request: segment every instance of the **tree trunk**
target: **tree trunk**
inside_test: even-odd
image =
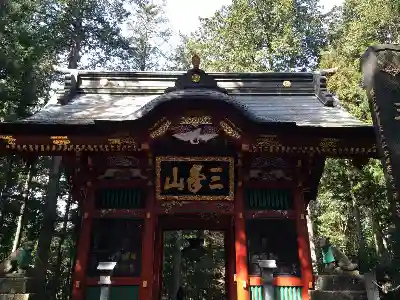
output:
[[[312,206],[310,202],[307,208],[307,213],[306,217],[308,232],[311,256],[312,262],[313,270],[316,274],[318,271],[318,263],[316,253],[315,244],[314,240],[315,240],[313,227],[313,223],[311,217],[312,212],[311,209]]]
[[[60,280],[62,260],[63,257],[62,252],[62,247],[64,244],[67,232],[67,228],[68,224],[69,214],[72,202],[72,194],[70,193],[67,201],[65,211],[63,223],[61,231],[60,239],[58,243],[57,250],[57,261],[56,261],[54,274],[53,281],[54,286],[53,287],[52,295],[53,299],[56,299],[57,287],[60,286]]]
[[[12,248],[12,252],[16,251],[20,243],[22,236],[22,230],[24,225],[25,217],[25,212],[27,203],[29,198],[31,185],[34,175],[35,171],[35,167],[36,163],[31,163],[28,169],[28,167],[27,166],[28,171],[26,175],[26,178],[23,189],[24,190],[23,197],[23,201],[21,205],[17,221],[17,227]]]
[[[386,252],[386,248],[384,244],[383,236],[380,224],[379,225],[379,220],[375,217],[373,212],[371,208],[370,211],[370,216],[372,227],[372,231],[374,236],[375,248],[376,253],[378,257],[381,257]]]
[[[12,185],[13,179],[13,164],[15,161],[15,156],[12,156],[7,158],[7,164],[6,177],[5,182],[1,190],[0,199],[0,209],[1,215],[0,220],[0,224],[3,228],[4,214],[4,206],[5,198],[9,195],[7,195],[9,190]]]
[[[34,300],[40,300],[47,299],[46,290],[46,276],[48,268],[50,255],[50,247],[52,239],[54,233],[55,221],[57,217],[57,203],[59,187],[60,169],[62,158],[61,156],[52,156],[52,164],[49,176],[47,195],[46,200],[46,208],[43,215],[43,223],[40,234],[38,243],[37,256],[35,263],[34,273],[36,277],[36,292],[34,295]]]
[[[176,300],[176,295],[178,290],[181,285],[182,269],[182,254],[181,250],[182,242],[182,231],[176,231],[174,242],[173,263],[173,269],[172,274],[173,278],[172,299]]]
[[[366,249],[366,244],[362,226],[360,208],[359,203],[353,191],[354,183],[354,172],[359,172],[349,161],[347,165],[348,169],[347,174],[349,185],[349,192],[352,202],[353,216],[355,221],[358,240],[358,255],[360,271],[364,271],[365,264],[368,260]]]

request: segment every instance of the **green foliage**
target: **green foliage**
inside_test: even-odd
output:
[[[345,0],[343,5],[323,16],[319,10],[317,0],[234,0],[232,4],[219,10],[210,18],[202,19],[199,30],[183,38],[172,59],[172,69],[188,70],[191,54],[198,53],[202,60],[202,68],[208,71],[231,71],[235,72],[313,70],[317,67],[326,68],[338,67],[338,72],[328,79],[329,89],[339,97],[343,106],[358,119],[371,122],[368,104],[362,85],[358,59],[368,46],[375,43],[400,43],[400,0]],[[58,79],[51,70],[51,64],[60,64],[75,68],[96,68],[112,70],[141,70],[166,69],[160,61],[166,56],[163,48],[170,32],[164,16],[163,7],[150,0],[13,0],[0,4],[0,120],[13,120],[29,116],[48,100],[51,83]],[[328,236],[350,256],[361,257],[360,253],[365,252],[369,259],[363,263],[369,266],[391,251],[389,236],[390,215],[383,173],[379,161],[373,160],[359,170],[355,169],[349,160],[328,159],[322,179],[317,200],[311,204],[311,210],[317,236]],[[78,231],[74,225],[79,212],[76,203],[69,203],[69,187],[66,177],[62,176],[58,193],[53,200],[61,204],[56,212],[55,233],[51,241],[47,279],[48,299],[68,299]],[[11,250],[19,212],[23,199],[24,183],[27,176],[25,165],[20,157],[11,156],[0,158],[1,215],[0,242],[0,254],[4,258]],[[31,240],[37,242],[46,210],[46,192],[50,162],[49,157],[40,157],[36,162],[36,173],[30,186],[21,241]],[[186,279],[200,278],[205,284],[220,271],[223,251],[218,236],[207,233],[209,252],[217,254],[212,257],[212,268],[206,261],[197,272],[192,265],[184,275]],[[169,238],[165,251],[171,251],[175,239]],[[171,275],[172,269],[166,267],[165,272]],[[213,291],[218,292],[218,286],[213,286]]]
[[[341,9],[336,9],[328,14],[330,22],[329,31],[329,45],[326,50],[322,53],[320,67],[327,68],[337,67],[339,71],[329,79],[328,85],[329,89],[337,95],[342,102],[343,106],[347,108],[350,112],[362,120],[371,122],[369,108],[365,92],[362,88],[362,83],[359,62],[360,57],[370,45],[375,44],[396,43],[400,43],[400,10],[396,9],[395,2],[388,0],[365,0],[361,1],[353,0],[346,0]]]
[[[172,33],[168,25],[168,21],[165,16],[164,9],[164,2],[160,5],[155,5],[154,1],[142,0],[137,2],[135,7],[134,20],[128,21],[129,41],[134,50],[134,54],[125,62],[125,68],[131,70],[138,70],[142,71],[164,69],[164,68],[159,62],[166,58],[165,47]]]
[[[225,7],[218,11],[210,18],[202,19],[200,28],[188,38],[183,40],[187,58],[193,51],[199,54],[202,60],[202,67],[208,71],[239,72],[262,71],[312,70],[318,61],[319,51],[326,41],[323,26],[322,16],[318,9],[318,1],[312,0],[303,1],[287,0],[283,1],[235,0],[232,5]],[[183,58],[182,47],[180,57]]]
[[[173,256],[179,255],[176,251],[180,251],[189,245],[187,239],[197,237],[200,232],[188,231],[183,231],[183,234],[175,231],[168,231],[164,233],[164,253],[163,276],[163,295],[168,296],[175,300],[174,289],[178,282],[182,284],[186,297],[192,299],[209,299],[211,296],[218,299],[223,298],[225,290],[225,261],[224,234],[221,232],[207,230],[200,233],[204,238],[204,247],[205,251],[203,256],[198,256],[194,258],[192,256],[181,254],[179,259]],[[177,266],[173,264],[179,263],[179,278],[176,278],[173,268]],[[177,243],[180,247],[176,249]]]
[[[136,0],[129,1],[113,0],[13,0],[0,3],[0,121],[12,121],[29,116],[47,102],[51,93],[51,84],[60,79],[50,67],[55,64],[76,68],[92,67],[97,68],[139,70],[139,65],[131,63],[148,49],[151,53],[143,58],[149,60],[144,68],[149,69],[161,54],[155,51],[154,39],[150,38],[146,42],[148,47],[143,50],[138,48],[135,38],[152,34],[154,38],[163,34],[166,39],[168,31],[157,28],[164,23],[162,6],[152,4],[152,1]],[[42,257],[49,257],[44,261],[48,267],[45,276],[47,293],[39,299],[70,299],[71,274],[74,264],[76,241],[78,236],[75,224],[79,224],[77,204],[69,202],[70,186],[65,176],[61,176],[59,189],[54,193],[50,193],[49,172],[51,161],[48,157],[38,157],[35,162],[35,172],[32,182],[26,188],[27,170],[25,166],[26,157],[10,156],[0,158],[0,201],[0,258],[4,258],[10,253],[13,243],[17,237],[16,230],[22,205],[26,199],[26,206],[22,214],[22,231],[20,237],[22,242],[29,240],[36,242],[36,254],[45,248],[39,241],[40,232],[46,227],[53,233],[44,244],[50,239],[50,247]],[[138,20],[145,20],[133,31],[123,34],[123,27],[130,22],[134,24]],[[49,203],[59,203],[57,211],[48,210]],[[145,28],[149,19],[153,18],[153,28]],[[23,193],[28,193],[27,199]]]

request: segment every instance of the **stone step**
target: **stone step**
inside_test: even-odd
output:
[[[32,294],[0,294],[0,300],[27,300],[31,299]]]
[[[315,282],[315,289],[322,291],[365,291],[365,285],[363,276],[357,275],[317,275]]]
[[[311,290],[313,291],[309,291],[310,296],[310,300],[368,300],[366,292],[360,291],[327,291]]]

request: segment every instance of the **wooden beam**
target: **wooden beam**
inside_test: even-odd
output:
[[[296,214],[294,210],[249,210],[245,212],[245,218],[248,219],[266,218],[277,219],[294,219],[296,218]]]
[[[95,210],[93,214],[93,218],[116,218],[114,219],[123,218],[135,218],[144,219],[146,215],[147,210],[145,209],[103,209],[99,210]]]
[[[234,205],[233,201],[229,202],[225,201],[157,201],[155,207],[157,214],[179,214],[198,215],[202,213],[207,214],[207,213],[211,214],[213,213],[221,215],[234,215]]]

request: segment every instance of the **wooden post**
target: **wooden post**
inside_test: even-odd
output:
[[[235,256],[234,237],[234,233],[233,228],[228,228],[225,232],[225,242],[226,260],[227,258],[226,265],[226,282],[227,282],[226,286],[226,290],[228,297],[227,299],[232,300],[236,300],[237,292],[236,293],[236,288],[234,283],[235,265]],[[233,221],[232,219],[231,222]]]
[[[296,216],[297,239],[298,245],[298,252],[301,270],[302,288],[302,300],[309,300],[310,298],[308,292],[309,288],[313,286],[313,274],[312,269],[311,256],[308,239],[308,232],[307,228],[305,206],[303,196],[301,186],[294,188],[293,192],[294,200],[294,204]]]
[[[91,242],[91,236],[93,216],[95,205],[94,207],[95,190],[92,182],[88,181],[86,189],[86,196],[84,200],[83,198],[84,204],[82,222],[77,250],[77,257],[74,269],[73,279],[72,300],[85,300],[85,288],[86,274],[89,254]]]
[[[154,278],[153,270],[154,264],[154,256],[156,221],[155,208],[154,188],[154,184],[149,182],[147,197],[146,202],[146,214],[144,222],[144,228],[142,242],[142,255],[141,278],[141,284],[139,294],[139,299],[147,300],[147,299],[151,300],[153,296]],[[148,161],[148,167],[149,174],[152,170],[153,164],[153,159],[151,154],[149,152]]]
[[[161,299],[162,293],[162,283],[163,273],[162,275],[163,270],[163,266],[164,244],[164,238],[162,229],[161,229],[159,225],[156,231],[156,243],[155,245],[156,249],[155,253],[154,270],[154,278],[155,282],[153,288],[155,292],[154,291],[153,298],[154,300],[158,300]]]
[[[248,271],[247,246],[247,242],[245,221],[244,214],[244,207],[243,190],[241,172],[241,166],[242,162],[240,157],[238,163],[239,169],[238,167],[237,186],[235,204],[235,248],[236,274],[237,296],[237,300],[250,300],[249,283]]]

